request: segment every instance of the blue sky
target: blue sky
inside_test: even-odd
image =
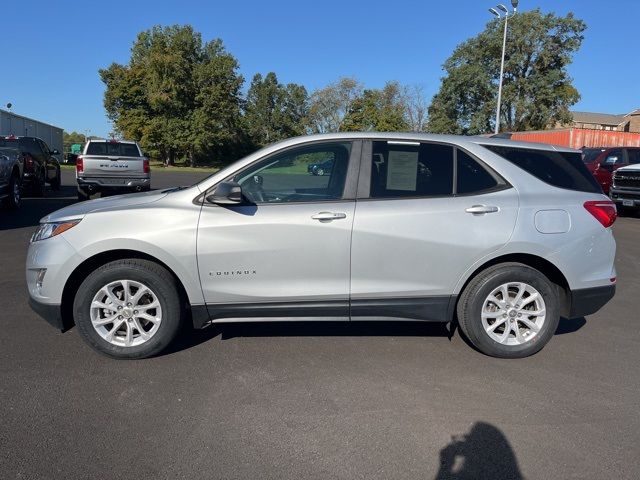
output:
[[[0,45],[3,56],[0,69],[0,107],[13,102],[15,112],[60,126],[66,130],[89,131],[94,135],[105,135],[111,130],[102,105],[103,86],[96,71],[114,62],[127,63],[132,42],[138,32],[157,24],[192,24],[205,40],[220,37],[230,52],[239,59],[241,71],[247,81],[257,72],[275,71],[282,83],[295,82],[305,85],[309,90],[326,85],[341,76],[355,76],[370,87],[381,87],[388,79],[422,86],[428,99],[437,91],[442,73],[441,66],[457,44],[482,30],[491,15],[486,10],[494,4],[494,0],[388,1],[333,0],[309,1],[209,1],[113,0],[109,2],[32,0],[28,2],[12,2],[11,8],[3,7]],[[588,24],[585,41],[570,70],[583,99],[573,108],[578,110],[624,113],[640,107],[640,56],[637,52],[640,0],[521,0],[520,10],[538,8],[564,15],[571,10]]]

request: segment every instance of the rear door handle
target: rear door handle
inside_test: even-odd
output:
[[[319,212],[311,217],[312,219],[321,221],[322,222],[326,222],[339,219],[343,219],[347,217],[345,213],[328,212]]]
[[[472,214],[476,215],[480,215],[490,213],[494,213],[499,211],[499,208],[495,206],[479,205],[473,205],[473,206],[466,209],[465,211]]]

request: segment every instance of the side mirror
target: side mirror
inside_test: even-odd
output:
[[[242,202],[242,188],[237,182],[223,182],[217,185],[213,191],[205,198],[209,203],[226,205],[231,204],[238,204]]]
[[[51,154],[54,155],[58,155],[60,152],[56,149],[55,149],[51,151]]]

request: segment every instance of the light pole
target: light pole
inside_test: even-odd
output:
[[[494,8],[490,8],[489,12],[499,18],[503,17],[498,10],[503,11],[505,19],[501,63],[499,81],[498,97],[497,101],[495,125],[495,134],[499,134],[500,122],[500,114],[504,66],[507,33],[509,12],[506,6],[499,4]],[[512,14],[516,13],[519,0],[511,0],[513,10]]]

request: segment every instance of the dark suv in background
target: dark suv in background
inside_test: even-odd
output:
[[[53,156],[59,154],[58,150],[51,150],[46,143],[37,137],[19,136],[0,136],[0,146],[17,148],[22,154],[24,161],[24,170],[22,182],[22,187],[31,190],[36,196],[40,196],[44,195],[46,182],[50,184],[53,190],[59,190],[61,183],[61,177],[59,161]]]
[[[619,168],[632,164],[640,163],[640,147],[604,147],[600,148],[586,148],[582,150],[583,154],[583,161],[588,169],[594,176],[603,190],[605,194],[609,194],[612,181],[613,172]]]

